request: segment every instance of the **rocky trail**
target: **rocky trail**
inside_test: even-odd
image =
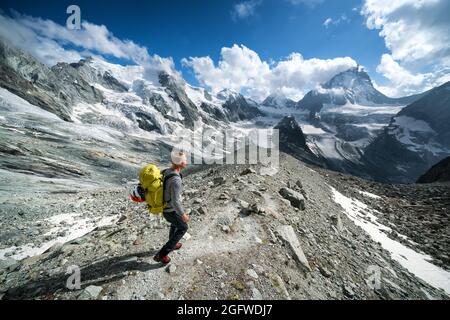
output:
[[[380,194],[386,202],[392,201],[387,196],[341,176],[310,167],[286,154],[280,154],[280,171],[272,176],[262,174],[261,167],[238,165],[209,167],[193,171],[184,178],[184,205],[191,210],[190,230],[183,240],[183,249],[171,254],[172,261],[167,267],[154,262],[152,258],[168,237],[168,224],[161,218],[149,215],[145,207],[131,202],[127,199],[128,186],[58,195],[43,195],[32,200],[16,198],[4,201],[1,207],[8,208],[9,220],[2,222],[3,237],[0,249],[0,297],[7,299],[269,299],[448,299],[449,277],[444,269],[449,264],[443,258],[435,263],[442,277],[438,282],[422,278],[384,247],[360,226],[342,200],[350,197],[367,205],[367,213],[372,212],[372,207],[382,213],[384,202],[375,202],[357,191],[351,194],[347,191],[355,188]],[[73,289],[73,279],[78,269],[82,287]],[[398,232],[421,242],[404,231],[403,224],[399,224]],[[415,247],[408,243],[421,258],[423,246]],[[380,229],[387,220],[380,217],[377,225]],[[26,203],[20,214],[17,203]],[[372,222],[359,210],[368,225]],[[439,242],[447,252],[447,242]]]

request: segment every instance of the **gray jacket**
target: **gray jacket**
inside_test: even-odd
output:
[[[180,175],[170,168],[165,171],[166,176],[170,174],[175,173],[176,175],[168,179],[164,188],[164,199],[167,203],[167,205],[164,209],[164,213],[170,213],[174,212],[180,215],[186,212],[185,211],[181,203],[182,185],[182,179]]]

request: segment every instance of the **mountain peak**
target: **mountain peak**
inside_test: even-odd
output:
[[[357,66],[349,69],[340,73],[335,76],[330,80],[321,86],[324,88],[327,89],[338,89],[336,88],[352,89],[356,87],[374,88],[370,77],[363,66]]]
[[[263,106],[276,107],[295,107],[296,103],[296,102],[288,98],[282,94],[280,93],[272,93],[261,103]]]

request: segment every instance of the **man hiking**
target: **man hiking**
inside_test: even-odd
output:
[[[182,177],[181,172],[187,165],[187,158],[186,153],[178,151],[174,151],[171,155],[172,164],[170,168],[166,169],[163,173],[164,176],[170,178],[165,179],[164,192],[164,200],[167,204],[163,211],[164,218],[171,224],[168,241],[155,256],[154,261],[168,264],[171,260],[168,254],[174,250],[179,250],[183,245],[179,242],[188,230],[188,223],[190,219],[189,215],[185,211],[181,203],[182,183]]]

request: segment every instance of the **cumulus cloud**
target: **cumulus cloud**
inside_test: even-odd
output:
[[[390,87],[390,92],[394,94],[415,93],[422,91],[430,87],[439,85],[446,79],[450,65],[450,0],[401,0],[397,1],[383,0],[365,0],[361,12],[366,18],[367,28],[380,30],[380,36],[384,38],[385,43],[391,54],[383,56],[377,70],[391,82],[382,89],[386,90]],[[430,68],[434,72],[429,72]]]
[[[383,0],[366,0],[362,9],[362,13],[367,17],[366,23],[368,28],[381,30],[380,34],[385,40],[387,48],[391,50],[394,59],[406,62],[418,62],[427,63],[438,60],[448,63],[450,52],[450,2],[447,0],[401,0],[397,1]]]
[[[240,19],[245,19],[256,14],[256,8],[262,4],[262,0],[247,0],[249,1],[245,1],[235,4],[231,13],[231,15],[233,20],[236,21]]]
[[[276,93],[282,93],[289,98],[296,100],[300,99],[306,91],[312,89],[320,83],[328,81],[334,75],[357,65],[352,58],[347,57],[324,60],[320,59],[306,59],[299,53],[293,53],[284,59],[277,62],[270,63],[262,60],[256,52],[242,45],[234,45],[230,47],[224,47],[221,51],[221,57],[217,64],[209,57],[191,57],[182,61],[185,66],[192,68],[198,81],[203,85],[209,87],[214,93],[226,88],[244,93],[259,102],[269,95]]]
[[[381,74],[390,81],[389,87],[379,87],[379,89],[389,96],[395,97],[409,95],[417,92],[418,91],[428,89],[430,77],[430,75],[418,74],[413,74],[409,71],[401,66],[390,54],[383,54],[381,61],[376,70],[377,72]]]
[[[92,55],[104,57],[110,56],[126,60],[144,66],[149,76],[154,70],[165,71],[169,73],[175,73],[172,58],[162,58],[156,55],[150,55],[145,47],[139,45],[130,40],[123,40],[116,37],[103,25],[97,25],[83,20],[81,30],[70,30],[65,26],[58,24],[51,20],[46,20],[13,12],[12,17],[0,13],[0,37],[6,39],[13,45],[29,53],[42,62],[50,66],[60,62],[72,62],[77,61],[84,57]]]

